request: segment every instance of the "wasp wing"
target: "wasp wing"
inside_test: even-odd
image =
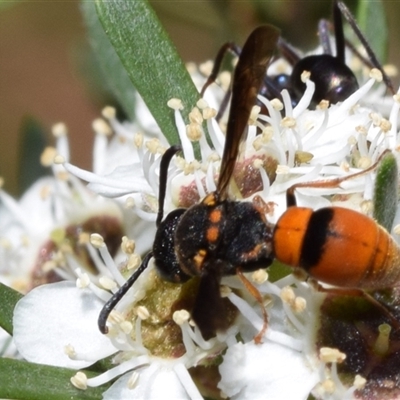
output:
[[[225,145],[221,165],[220,173],[217,186],[217,190],[222,200],[226,198],[229,184],[237,158],[240,144],[245,132],[253,105],[254,105],[265,75],[267,66],[271,59],[276,47],[279,36],[279,30],[271,25],[265,25],[257,28],[251,33],[246,42],[239,57],[238,63],[235,69],[232,87],[232,96],[227,128]]]

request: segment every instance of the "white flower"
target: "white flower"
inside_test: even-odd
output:
[[[142,331],[141,327],[147,318],[153,318],[144,307],[136,305],[142,300],[153,302],[159,300],[157,293],[146,295],[146,290],[153,290],[151,284],[154,280],[154,271],[149,267],[118,307],[118,312],[114,311],[110,318],[112,322],[108,336],[100,334],[97,323],[100,312],[110,295],[102,289],[91,282],[88,276],[77,271],[79,277],[76,285],[71,282],[61,282],[37,287],[27,294],[17,305],[14,316],[14,335],[16,345],[22,356],[29,361],[78,369],[88,366],[99,360],[118,352],[114,359],[115,367],[94,378],[86,379],[78,374],[70,380],[77,386],[98,386],[117,376],[122,375],[104,394],[105,398],[133,398],[138,399],[176,396],[189,399],[201,399],[200,395],[186,370],[196,365],[204,359],[220,352],[223,347],[217,339],[205,343],[200,335],[192,332],[187,321],[182,320],[183,342],[172,342],[166,347],[168,356],[160,354],[160,347],[154,348],[155,356],[151,350],[151,341],[157,341],[157,334],[153,337],[147,333],[154,325],[157,333],[159,324],[171,324],[158,320],[159,316]],[[170,383],[162,389],[154,386],[154,382],[166,382]],[[138,316],[132,317],[132,311],[136,309]],[[32,330],[26,330],[26,324],[31,324]],[[131,369],[137,371],[132,377]],[[179,285],[168,284],[179,289]],[[171,329],[164,328],[172,335]]]
[[[218,385],[224,393],[232,399],[257,399],[262,394],[263,398],[272,400],[291,399],[307,399],[312,389],[319,381],[319,377],[316,371],[306,365],[303,355],[289,348],[273,342],[268,341],[258,346],[254,342],[238,343],[229,347],[224,356],[224,360],[220,367],[221,381]]]
[[[314,287],[290,275],[274,283],[252,277],[261,295],[272,300],[268,308],[268,329],[263,333],[263,318],[259,316],[261,308],[246,292],[237,277],[225,277],[222,283],[232,289],[225,295],[239,309],[239,316],[227,331],[205,342],[197,329],[190,326],[187,310],[174,315],[172,323],[170,314],[183,286],[161,282],[151,263],[110,315],[108,322],[109,334],[103,337],[98,331],[97,318],[106,301],[125,282],[133,252],[125,250],[122,272],[99,237],[100,242],[90,256],[101,272],[99,277],[90,276],[75,268],[78,288],[68,281],[35,288],[19,302],[14,314],[14,333],[18,350],[29,361],[82,369],[111,354],[116,366],[94,378],[86,379],[82,371],[72,378],[73,384],[81,388],[100,385],[118,376],[118,380],[103,394],[105,399],[174,397],[193,399],[200,398],[200,392],[191,379],[188,370],[206,361],[214,361],[226,349],[220,369],[221,380],[218,386],[225,394],[234,398],[278,398],[306,398],[310,392],[323,399],[350,398],[359,382],[348,388],[338,379],[335,367],[342,357],[327,361],[317,352],[316,331],[321,303],[325,301],[325,295],[315,291]],[[294,109],[287,92],[282,93],[284,103],[259,97],[269,111],[269,116],[251,115],[255,125],[250,127],[237,177],[239,190],[235,195],[249,201],[259,194],[269,207],[268,221],[275,223],[286,209],[285,195],[288,188],[297,183],[344,176],[370,166],[385,149],[395,150],[398,142],[399,97],[393,102],[389,121],[358,104],[375,83],[376,78],[372,78],[343,103],[313,110],[308,109],[314,89],[311,81],[307,80],[307,91]],[[96,163],[93,174],[69,164],[67,156],[58,161],[71,173],[87,181],[92,190],[109,197],[123,197],[132,207],[136,220],[156,221],[160,157],[165,149],[163,137],[146,142],[117,122],[112,114],[105,113],[117,134],[108,142],[100,123],[95,145]],[[215,177],[218,173],[224,144],[224,135],[214,118],[215,112],[201,99],[190,115],[190,123],[186,126],[180,113],[181,103],[175,99],[168,104],[173,108],[184,154],[169,170],[165,209],[166,213],[182,205],[186,207],[216,188]],[[333,204],[329,195],[345,194],[352,198],[347,205],[360,211],[364,202],[372,199],[372,176],[367,174],[327,189],[303,188],[296,192],[298,204],[315,209]],[[159,319],[159,309],[166,311],[168,323],[159,330],[161,341],[154,344],[152,318]],[[145,245],[134,251],[141,254],[150,248],[154,235],[147,236],[137,228],[132,237],[144,239]],[[173,336],[170,330],[181,332],[182,339],[173,342],[167,352],[162,345]],[[191,140],[199,140],[202,160],[196,162]],[[201,124],[205,119],[213,147],[206,142]],[[263,344],[257,345],[252,341],[258,331],[262,333]],[[271,160],[278,165],[276,174],[268,170]],[[167,305],[163,300],[171,292],[174,300]],[[256,170],[260,174],[242,175],[247,169]],[[264,132],[257,136],[255,124]],[[238,336],[245,343],[238,343]]]

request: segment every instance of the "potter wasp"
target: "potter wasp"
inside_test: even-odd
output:
[[[217,330],[227,328],[228,324],[224,305],[220,293],[220,281],[223,276],[238,274],[247,287],[259,296],[258,292],[242,274],[266,267],[272,263],[272,230],[265,217],[262,207],[255,203],[237,201],[229,199],[229,187],[241,143],[245,135],[250,114],[266,72],[266,68],[272,57],[279,35],[279,30],[269,24],[256,29],[251,33],[242,50],[234,74],[230,112],[225,144],[216,191],[209,194],[199,203],[187,209],[176,209],[163,218],[163,206],[165,195],[168,164],[175,153],[179,150],[179,146],[172,146],[163,156],[160,167],[160,181],[159,210],[157,221],[157,230],[152,250],[144,259],[141,265],[105,305],[100,314],[98,322],[100,331],[107,334],[106,320],[109,314],[148,265],[152,256],[158,272],[163,279],[173,282],[182,283],[195,276],[201,276],[197,295],[191,312],[192,317],[205,339],[215,336]],[[264,308],[264,330],[267,320]]]
[[[196,276],[201,278],[191,315],[205,339],[213,337],[217,331],[226,329],[229,324],[220,292],[220,281],[223,276],[238,275],[251,294],[262,304],[261,295],[242,273],[268,267],[276,259],[290,266],[304,269],[311,277],[338,287],[339,291],[357,296],[365,296],[387,313],[386,309],[366,294],[365,290],[391,287],[397,284],[400,278],[400,249],[391,236],[373,220],[357,212],[339,207],[329,207],[314,211],[310,209],[296,206],[295,191],[298,187],[338,187],[342,181],[373,171],[379,161],[367,170],[342,178],[298,184],[291,187],[287,193],[287,210],[274,226],[266,221],[264,203],[256,196],[252,202],[239,202],[229,198],[229,187],[241,143],[244,138],[249,116],[265,77],[265,72],[279,40],[279,31],[273,26],[267,25],[258,28],[251,33],[240,53],[239,60],[234,73],[230,111],[227,128],[226,139],[216,191],[210,193],[200,202],[187,209],[180,208],[171,212],[164,218],[163,211],[169,162],[179,150],[180,146],[172,146],[162,157],[160,168],[159,212],[157,218],[157,230],[151,252],[146,255],[141,265],[105,305],[99,316],[98,323],[101,332],[107,333],[106,322],[109,314],[153,259],[158,273],[165,280],[179,284]],[[267,325],[266,310],[262,307],[264,326],[254,340],[259,343]]]

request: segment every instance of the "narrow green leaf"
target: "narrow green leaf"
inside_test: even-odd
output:
[[[186,69],[175,48],[146,0],[126,1],[115,1],[97,0],[96,2],[99,18],[109,38],[127,71],[130,78],[136,88],[141,95],[156,121],[171,144],[179,143],[179,139],[173,116],[173,112],[166,104],[173,97],[181,99],[185,108],[183,112],[186,116],[200,97]]]
[[[384,62],[386,60],[388,39],[388,28],[386,16],[385,14],[382,0],[360,0],[358,4],[357,15],[357,21],[361,30],[365,35],[368,41],[380,62]]]
[[[286,276],[293,272],[292,268],[278,261],[279,260],[274,260],[274,261],[268,269],[268,277],[269,281],[274,282],[281,279]]]
[[[17,4],[18,3],[17,0],[0,0],[0,11],[2,11],[2,10],[10,7]]]
[[[114,48],[105,32],[98,18],[95,3],[91,1],[83,1],[81,7],[87,29],[90,44],[93,50],[93,54],[104,81],[104,87],[108,89],[116,99],[128,117],[133,120],[134,116],[135,98],[136,91],[129,77],[127,72]]]
[[[10,334],[12,334],[12,330],[13,312],[16,304],[23,296],[23,295],[7,286],[1,283],[0,284],[0,327],[1,327]]]
[[[102,393],[107,389],[109,385],[104,385],[97,388],[89,388],[85,391],[75,388],[70,382],[70,378],[76,374],[75,370],[30,363],[23,361],[11,359],[0,358],[1,383],[0,386],[0,398],[6,399],[31,400],[55,400],[102,399]],[[85,371],[88,378],[97,375],[90,372]]]
[[[19,134],[19,150],[18,189],[21,195],[33,183],[38,179],[42,177],[50,174],[50,170],[44,167],[40,162],[40,157],[44,149],[47,145],[47,136],[45,131],[36,119],[32,117],[26,117],[22,122],[21,128]]]
[[[397,207],[398,199],[398,188],[397,184],[398,176],[398,171],[396,159],[392,153],[388,153],[383,159],[378,167],[374,193],[374,217],[378,223],[384,227],[390,232],[391,230]]]

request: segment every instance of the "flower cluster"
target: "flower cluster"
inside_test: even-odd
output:
[[[158,209],[159,175],[161,156],[169,145],[139,99],[136,124],[121,124],[110,107],[103,110],[104,119],[94,122],[95,137],[93,172],[85,171],[70,163],[66,130],[62,125],[55,126],[56,148],[46,150],[42,161],[53,169],[53,177],[37,182],[18,203],[1,190],[1,238],[2,280],[28,293],[17,305],[14,315],[14,341],[20,355],[28,361],[81,370],[107,357],[108,368],[96,377],[89,379],[82,370],[71,377],[71,383],[81,389],[114,381],[104,393],[104,399],[182,398],[197,399],[222,396],[231,398],[306,399],[310,393],[321,399],[352,399],[355,393],[372,399],[383,380],[390,381],[393,375],[374,369],[370,379],[365,379],[368,367],[345,362],[357,358],[349,341],[343,351],[332,332],[337,330],[354,331],[364,340],[372,343],[363,353],[372,369],[377,358],[396,360],[395,345],[389,341],[387,331],[372,334],[374,324],[361,318],[358,325],[333,316],[340,307],[335,296],[316,290],[315,283],[296,273],[269,279],[265,269],[248,274],[247,278],[262,296],[262,306],[251,296],[238,277],[222,277],[221,292],[231,315],[229,328],[206,341],[189,316],[200,280],[194,278],[183,284],[168,283],[159,277],[151,259],[145,259],[149,264],[109,316],[107,336],[100,333],[97,323],[101,309],[141,264],[141,258],[152,246]],[[372,70],[369,78],[344,102],[337,104],[320,103],[314,111],[309,108],[315,86],[307,75],[302,76],[307,89],[295,107],[287,90],[282,91],[282,100],[258,97],[266,112],[254,106],[247,137],[234,173],[236,200],[251,201],[259,195],[268,206],[267,220],[274,225],[286,209],[286,190],[296,183],[343,177],[370,167],[386,149],[398,151],[400,94],[385,100],[387,115],[377,111],[383,102],[380,71]],[[225,141],[223,130],[224,116],[218,125],[215,109],[223,97],[217,88],[210,88],[190,113],[190,123],[186,125],[180,112],[183,106],[179,100],[173,98],[168,104],[173,110],[183,150],[168,171],[167,193],[164,208],[166,214],[179,207],[189,207],[215,189]],[[296,194],[298,205],[314,209],[336,204],[370,215],[374,178],[369,172],[329,188],[302,187]],[[193,80],[202,85],[202,75],[191,65]],[[262,310],[265,306],[268,314],[268,327],[264,333]],[[201,160],[194,157],[193,141],[200,145]],[[273,265],[269,275],[282,275],[282,267]],[[206,139],[203,126],[206,126],[212,145]],[[255,343],[254,337],[261,332],[261,343]],[[29,217],[33,206],[38,220]],[[271,69],[271,73],[280,68],[278,61]],[[394,398],[398,393],[385,388]],[[372,356],[367,352],[380,346]],[[89,183],[86,188],[77,177]]]

